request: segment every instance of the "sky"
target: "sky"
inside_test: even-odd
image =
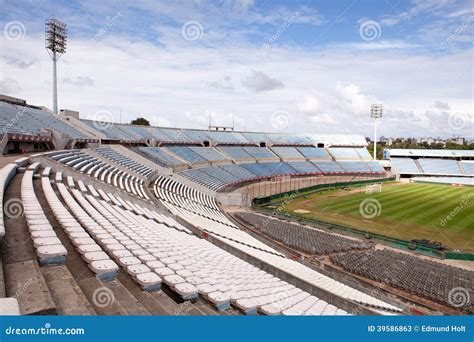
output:
[[[206,128],[210,125],[233,126],[236,130],[311,133],[351,133],[373,136],[373,122],[370,118],[371,104],[383,104],[384,114],[378,125],[379,135],[397,137],[474,137],[473,91],[474,29],[473,1],[435,0],[248,0],[102,1],[0,0],[0,93],[25,99],[30,104],[52,107],[52,62],[44,46],[44,21],[54,16],[68,24],[67,52],[58,61],[58,87],[59,107],[79,111],[82,118],[120,122],[129,122],[140,115],[155,125],[185,128]]]

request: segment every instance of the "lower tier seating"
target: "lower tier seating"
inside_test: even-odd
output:
[[[320,255],[348,251],[358,249],[364,249],[368,248],[372,245],[370,244],[327,233],[316,229],[301,225],[283,221],[269,217],[253,213],[245,212],[236,212],[235,216],[253,226],[264,234],[289,246],[309,254]]]
[[[382,250],[376,250],[358,251],[335,255],[331,256],[331,260],[337,265],[352,273],[356,274],[381,282],[385,283],[408,292],[449,306],[453,306],[453,292],[457,289],[463,289],[467,298],[473,298],[474,292],[474,272],[433,261],[420,258],[407,254],[384,249]],[[474,311],[474,303],[468,301],[465,307],[461,308],[472,314]]]

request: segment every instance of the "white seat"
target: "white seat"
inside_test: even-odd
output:
[[[87,263],[90,263],[94,261],[109,260],[110,260],[109,256],[104,252],[88,252],[83,255],[83,257]]]
[[[80,254],[84,254],[90,252],[100,252],[103,250],[96,244],[93,244],[89,245],[81,245],[77,247],[77,250]]]
[[[61,245],[61,241],[55,236],[56,237],[49,237],[37,238],[33,240],[33,245],[34,243],[35,248],[37,248],[40,246],[59,245]]]
[[[145,265],[140,263],[141,264],[135,264],[127,266],[127,271],[130,275],[135,276],[141,273],[145,273],[150,272],[150,268]]]
[[[197,296],[198,292],[198,290],[194,285],[184,282],[183,283],[179,283],[175,285],[174,290],[185,299]]]
[[[96,273],[106,273],[116,271],[118,270],[118,267],[116,263],[109,259],[110,260],[102,260],[92,261],[90,265],[92,270]]]
[[[130,266],[132,265],[141,264],[140,260],[138,258],[131,256],[133,257],[124,257],[119,259],[119,264],[124,267]]]
[[[162,282],[162,280],[156,273],[150,272],[145,272],[136,275],[136,279],[137,281],[144,289],[145,290],[149,291],[159,289]]]
[[[63,245],[48,245],[40,246],[36,249],[38,257],[41,259],[46,259],[58,257],[64,257],[67,255],[67,251]]]
[[[174,271],[166,267],[162,267],[154,269],[154,272],[158,274],[162,279],[166,276],[173,275],[174,273]]]
[[[14,316],[21,315],[19,304],[17,299],[12,297],[10,298],[0,298],[0,316],[6,316],[6,315],[10,316]]]

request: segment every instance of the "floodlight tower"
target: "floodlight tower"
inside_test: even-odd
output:
[[[57,89],[57,62],[62,55],[66,52],[67,32],[67,28],[66,24],[54,18],[46,20],[45,27],[45,45],[48,52],[53,62],[53,110],[55,114],[58,114]]]
[[[371,107],[371,114],[370,112],[371,117],[374,121],[374,147],[373,156],[374,160],[377,160],[376,150],[377,138],[377,126],[378,120],[382,118],[383,114],[383,105],[381,104],[372,104]]]

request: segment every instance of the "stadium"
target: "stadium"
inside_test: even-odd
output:
[[[1,158],[0,163],[0,197],[3,209],[0,216],[0,315],[133,316],[241,316],[245,315],[320,316],[372,315],[377,316],[420,315],[472,315],[474,311],[474,150],[385,148],[382,160],[373,159],[365,136],[351,133],[301,133],[283,132],[270,125],[260,131],[210,125],[207,129],[130,124],[91,118],[87,113],[57,107],[57,91],[54,87],[53,110],[46,102],[34,103],[10,93],[0,95]],[[50,41],[66,40],[64,23],[54,19],[46,21],[47,35],[58,35]],[[55,53],[66,52],[54,44],[46,47]],[[380,105],[373,105],[372,114],[381,109]]]
[[[368,153],[365,138],[355,135],[325,135],[177,129],[85,120],[76,115],[55,114],[40,106],[28,105],[24,100],[2,96],[0,106],[3,127],[2,192],[4,211],[2,226],[3,301],[22,314],[158,314],[221,315],[262,314],[266,315],[429,314],[472,314],[472,306],[457,307],[447,295],[452,288],[472,289],[473,272],[469,261],[455,261],[472,257],[473,187],[472,153],[451,151],[386,151],[391,168],[385,168]],[[458,204],[460,198],[464,198],[463,206],[451,221],[442,221]],[[447,227],[436,236],[442,224]]]

